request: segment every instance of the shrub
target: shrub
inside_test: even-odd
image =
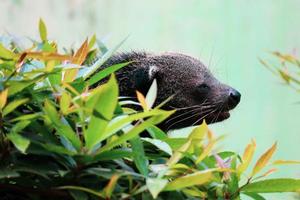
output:
[[[237,153],[229,151],[217,152],[214,148],[223,137],[215,137],[205,123],[192,129],[189,135],[179,138],[171,137],[155,126],[174,112],[161,110],[161,105],[153,108],[157,88],[155,80],[146,97],[137,91],[137,102],[119,96],[117,81],[112,73],[129,63],[118,64],[99,71],[101,66],[115,50],[107,50],[100,41],[95,49],[96,37],[85,41],[77,51],[59,53],[56,43],[48,40],[46,27],[41,19],[39,26],[41,41],[33,41],[31,49],[22,49],[14,40],[3,37],[0,47],[0,89],[0,160],[0,194],[3,199],[122,199],[240,199],[241,194],[250,196],[254,199],[264,199],[259,193],[280,192],[293,192],[300,189],[300,179],[264,179],[268,175],[276,170],[269,166],[299,162],[278,160],[271,163],[270,160],[276,148],[276,143],[259,158],[251,171],[247,173],[256,145],[254,140],[247,146],[241,158]],[[110,76],[106,83],[94,89],[89,89],[89,85],[99,81]],[[140,105],[141,111],[134,110],[130,104]],[[139,136],[147,130],[149,137]]]

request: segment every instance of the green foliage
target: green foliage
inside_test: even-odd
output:
[[[34,41],[31,48],[23,49],[12,40],[6,41],[10,46],[0,45],[0,196],[6,198],[17,199],[21,196],[26,199],[159,199],[239,199],[242,193],[256,199],[265,199],[257,193],[276,192],[294,192],[300,189],[299,180],[291,179],[279,179],[261,180],[275,169],[264,171],[269,165],[288,164],[295,164],[299,162],[281,160],[269,163],[276,148],[276,143],[260,157],[250,172],[248,168],[254,154],[256,145],[254,141],[248,144],[242,157],[231,151],[219,152],[213,149],[222,137],[215,137],[205,123],[193,129],[188,136],[180,138],[171,138],[156,126],[175,111],[163,111],[159,106],[153,107],[157,91],[156,81],[154,81],[146,97],[137,91],[138,104],[141,111],[134,110],[131,106],[132,102],[119,97],[117,81],[112,73],[129,63],[118,64],[99,71],[100,66],[114,53],[115,49],[106,51],[101,42],[97,42],[94,35],[90,41],[86,40],[75,53],[59,53],[57,43],[47,40],[47,28],[41,19],[39,26],[41,41]],[[94,89],[90,89],[89,85],[109,77],[106,83]],[[88,60],[96,60],[93,65],[87,67]],[[147,131],[150,136],[140,136]]]

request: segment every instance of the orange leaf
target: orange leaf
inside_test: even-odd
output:
[[[256,146],[256,144],[254,140],[252,140],[250,144],[248,144],[244,152],[242,159],[242,163],[238,166],[237,170],[238,174],[239,175],[247,169],[253,157]]]
[[[262,175],[256,178],[255,179],[255,180],[258,179],[265,177],[274,172],[278,170],[275,168],[273,168],[269,170]],[[254,179],[253,178],[253,180],[254,180]]]
[[[0,109],[4,108],[5,104],[6,105],[8,93],[8,89],[6,89],[0,92]]]
[[[253,176],[263,169],[266,165],[272,156],[275,151],[277,146],[277,142],[275,142],[270,149],[267,150],[259,159],[256,163],[253,169],[251,176]]]
[[[204,149],[203,151],[197,159],[196,161],[197,165],[199,163],[208,156],[211,152],[217,140],[211,140]]]
[[[62,61],[71,60],[71,56],[67,55],[62,55],[57,53],[47,52],[26,52],[26,58],[30,58],[37,59],[45,61],[53,60],[57,60]],[[21,56],[23,53],[19,56],[21,57]]]
[[[109,199],[110,199],[111,196],[116,184],[119,177],[119,175],[116,175],[116,174],[112,176],[109,182],[104,189],[104,193],[106,198]]]
[[[277,160],[272,163],[274,165],[289,164],[300,164],[300,161],[288,160]]]
[[[136,91],[138,101],[139,101],[143,109],[146,110],[148,109],[147,105],[146,100],[143,94],[138,91]]]
[[[88,54],[89,46],[88,48],[89,43],[88,45],[88,40],[86,39],[81,46],[77,51],[74,56],[72,60],[72,63],[80,65],[85,61],[86,57]]]

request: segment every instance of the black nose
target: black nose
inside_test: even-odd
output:
[[[241,98],[241,94],[236,90],[235,89],[231,89],[229,94],[228,103],[228,104],[231,109],[238,105],[238,102],[239,104]]]

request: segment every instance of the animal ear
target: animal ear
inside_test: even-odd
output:
[[[156,66],[149,66],[148,68],[144,68],[142,67],[135,70],[135,79],[134,77],[135,86],[136,90],[137,90],[143,94],[146,95],[153,81],[156,77],[158,71],[158,67]]]

